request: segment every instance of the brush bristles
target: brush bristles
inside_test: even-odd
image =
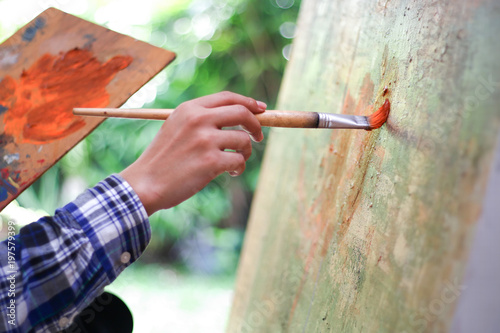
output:
[[[371,129],[377,129],[381,127],[386,121],[389,115],[390,111],[390,103],[388,99],[386,99],[383,105],[375,112],[372,115],[368,116],[368,121]]]

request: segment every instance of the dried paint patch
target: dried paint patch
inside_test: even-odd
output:
[[[0,67],[13,65],[17,63],[20,55],[16,48],[8,48],[1,51],[0,52]]]
[[[73,107],[106,107],[109,102],[109,96],[106,87],[116,74],[128,66],[133,61],[131,56],[116,56],[103,63],[99,62],[90,51],[77,48],[58,55],[45,54],[28,69],[23,72],[18,80],[7,75],[0,83],[0,103],[3,107],[8,109],[4,115],[4,134],[12,136],[17,143],[28,143],[39,144],[48,143],[66,136],[77,131],[86,124],[82,117],[74,116],[72,112]]]
[[[38,31],[44,27],[45,27],[46,23],[45,19],[42,17],[38,17],[32,25],[28,26],[22,36],[22,39],[27,42],[31,42],[35,37]]]
[[[4,155],[3,158],[6,163],[9,164],[13,163],[14,161],[18,161],[20,156],[19,157],[19,153],[16,153],[12,154]]]
[[[84,34],[84,39],[88,40],[87,41],[84,45],[83,48],[86,49],[90,49],[95,41],[97,41],[97,38],[92,34],[86,34],[85,36]]]
[[[6,188],[0,186],[0,201],[3,201],[7,199],[8,197],[8,192]]]
[[[4,201],[8,198],[9,194],[15,195],[19,189],[19,185],[15,182],[19,181],[19,171],[12,172],[7,168],[2,168],[0,171],[1,178],[0,179],[0,201]]]

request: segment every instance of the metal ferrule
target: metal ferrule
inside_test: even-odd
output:
[[[349,115],[340,114],[318,113],[319,119],[318,124],[318,128],[325,128],[348,129],[371,129],[370,125],[368,121],[367,117],[363,116]]]

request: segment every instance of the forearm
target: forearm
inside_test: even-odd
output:
[[[139,199],[128,183],[117,175],[113,175],[81,195],[74,201],[57,211],[53,217],[46,217],[21,229],[15,240],[16,259],[14,269],[8,266],[7,256],[0,257],[0,331],[24,332],[34,328],[41,331],[58,331],[64,328],[60,324],[68,323],[96,297],[102,292],[103,288],[114,280],[123,270],[140,256],[150,239],[150,229],[146,212]],[[15,326],[8,323],[7,306],[11,299],[15,300],[16,307]],[[10,283],[7,279],[10,274],[15,274],[15,297],[10,297],[8,293]],[[3,241],[0,245],[0,253],[7,253],[6,249],[7,243]]]

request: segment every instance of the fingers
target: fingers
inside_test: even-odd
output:
[[[198,98],[192,101],[204,107],[209,108],[214,108],[223,106],[236,105],[242,105],[246,108],[253,113],[260,113],[264,112],[267,107],[265,103],[255,100],[255,99],[238,94],[230,92],[225,91],[218,93]]]
[[[186,102],[179,106],[181,116],[179,121],[186,125],[183,132],[195,131],[199,132],[192,140],[199,140],[203,137],[212,144],[195,144],[195,147],[206,151],[211,150],[211,157],[216,159],[206,168],[216,170],[218,174],[227,171],[233,176],[241,174],[245,169],[245,162],[251,157],[252,149],[251,138],[256,141],[263,141],[263,135],[261,126],[255,114],[265,111],[266,107],[265,103],[255,101],[254,99],[230,92],[222,92]],[[235,130],[222,130],[223,127],[242,126],[246,132]],[[169,120],[173,120],[175,113]]]
[[[216,143],[220,150],[225,151],[223,150],[229,149],[233,150],[239,153],[243,156],[245,161],[249,159],[251,155],[252,151],[252,145],[248,134],[242,131],[234,130],[226,130],[219,136]]]
[[[213,140],[212,144],[217,148],[218,152],[211,155],[215,157],[213,162],[218,165],[214,168],[217,169],[219,174],[227,171],[232,176],[236,176],[242,174],[245,169],[245,162],[250,158],[252,151],[252,144],[249,135],[243,131],[237,130],[216,130],[220,133],[211,140]]]
[[[231,176],[236,176],[240,175],[244,172],[245,168],[245,160],[242,154],[234,152],[226,151],[222,151],[220,154],[219,159],[224,171],[228,171]]]
[[[120,174],[130,184],[139,197],[149,215],[160,209],[173,207],[190,197],[209,183],[216,176],[227,171],[233,176],[241,174],[245,169],[245,162],[251,157],[252,145],[249,134],[242,131],[228,129],[222,130],[223,127],[242,126],[258,141],[263,139],[261,126],[255,115],[266,110],[266,105],[251,98],[228,92],[223,92],[182,103],[164,123],[153,141],[137,160]]]
[[[198,125],[203,124],[207,125],[212,124],[220,129],[224,127],[241,126],[248,132],[255,141],[259,142],[263,140],[263,136],[261,126],[254,114],[263,112],[267,107],[265,103],[256,101],[252,98],[229,92],[222,92],[206,96],[181,104],[177,109],[182,109],[181,113],[194,125]],[[178,115],[176,111],[170,118],[174,118]]]
[[[224,106],[213,109],[210,116],[213,120],[215,125],[219,128],[237,126],[242,126],[251,136],[254,140],[258,142],[262,141],[263,137],[261,126],[259,122],[255,116],[245,107],[241,105],[232,105],[230,106]]]

